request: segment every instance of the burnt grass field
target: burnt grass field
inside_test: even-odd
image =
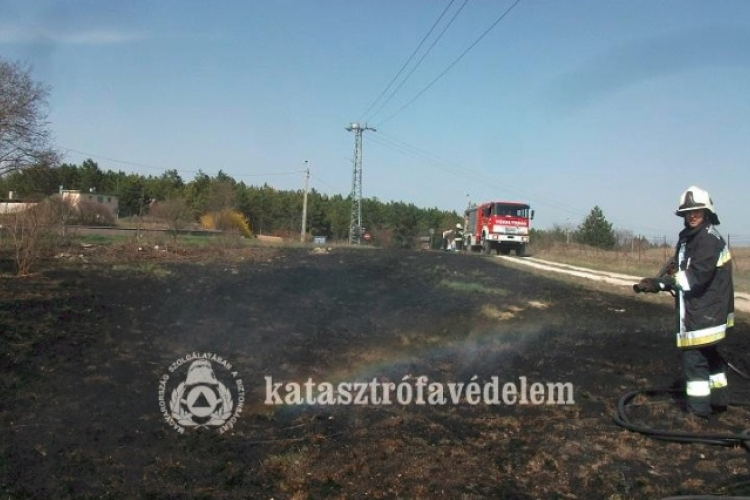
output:
[[[534,274],[494,257],[445,253],[335,248],[318,254],[307,249],[251,247],[208,259],[187,255],[167,256],[150,251],[121,262],[92,253],[82,259],[49,261],[37,275],[0,279],[0,498],[309,499],[650,499],[689,494],[750,495],[749,451],[742,446],[663,442],[619,427],[613,420],[619,398],[630,390],[670,387],[680,379],[680,360],[672,334],[672,308],[668,300],[633,295],[628,290]],[[570,383],[573,389],[571,404],[471,404],[466,400],[441,405],[267,404],[266,376],[278,382],[406,382],[414,388],[419,375],[434,383],[518,383]],[[181,434],[166,422],[159,405],[159,381],[174,361],[194,352],[220,354],[244,382],[245,403],[232,429],[189,428]],[[693,433],[736,434],[750,427],[750,412],[738,405],[711,423],[681,421],[678,397],[638,397],[631,418],[643,425]],[[742,315],[723,351],[736,366],[750,367],[750,330]],[[730,372],[734,401],[750,403],[750,383]]]

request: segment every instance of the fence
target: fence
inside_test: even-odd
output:
[[[655,245],[644,239],[634,238],[631,245],[621,245],[615,250],[603,250],[578,243],[552,242],[546,241],[543,245],[531,243],[530,255],[546,259],[586,267],[594,267],[627,274],[641,276],[648,276],[656,272],[673,255],[675,242],[663,237],[660,244]],[[740,291],[750,292],[750,245],[736,245],[736,241],[743,241],[743,237],[727,236],[732,242],[731,248],[735,288]]]

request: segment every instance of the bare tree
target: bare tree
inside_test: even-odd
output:
[[[617,247],[624,250],[629,250],[633,248],[635,238],[633,232],[633,231],[625,229],[618,229],[613,233],[615,234],[616,246]]]
[[[24,210],[13,213],[11,217],[11,226],[9,230],[15,252],[15,258],[18,275],[24,276],[29,274],[32,267],[42,256],[46,252],[53,248],[57,239],[59,220],[52,203],[42,202]]]
[[[173,236],[174,240],[176,241],[180,231],[189,225],[192,220],[192,214],[186,202],[183,198],[172,198],[158,203],[157,203],[150,209],[150,214],[155,217],[164,220]]]
[[[48,113],[48,87],[32,80],[30,68],[15,62],[10,62],[0,57],[0,175],[34,164],[52,165],[57,161],[57,156],[50,146],[50,136],[47,119]]]
[[[75,208],[71,202],[71,201],[56,193],[49,198],[49,202],[52,206],[52,209],[57,216],[58,220],[61,225],[61,235],[64,239],[67,235],[67,229],[73,220],[75,213]]]

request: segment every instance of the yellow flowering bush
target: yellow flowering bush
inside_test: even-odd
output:
[[[206,229],[226,231],[236,230],[243,236],[250,238],[253,234],[249,223],[245,217],[239,212],[235,210],[226,209],[220,211],[210,212],[200,217],[200,225]]]

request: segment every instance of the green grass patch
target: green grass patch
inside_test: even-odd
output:
[[[122,243],[127,241],[133,236],[127,235],[109,235],[92,234],[88,235],[75,236],[75,240],[83,244],[97,244],[99,245],[116,244]]]
[[[177,237],[176,241],[178,245],[192,246],[197,247],[206,247],[215,245],[220,242],[219,236],[186,235],[185,235],[181,235]],[[176,240],[171,235],[167,235],[166,241],[172,243]]]
[[[507,290],[493,286],[488,286],[484,284],[476,282],[466,282],[455,280],[447,280],[443,279],[439,284],[444,287],[457,291],[467,293],[479,293],[505,296],[509,293]]]

